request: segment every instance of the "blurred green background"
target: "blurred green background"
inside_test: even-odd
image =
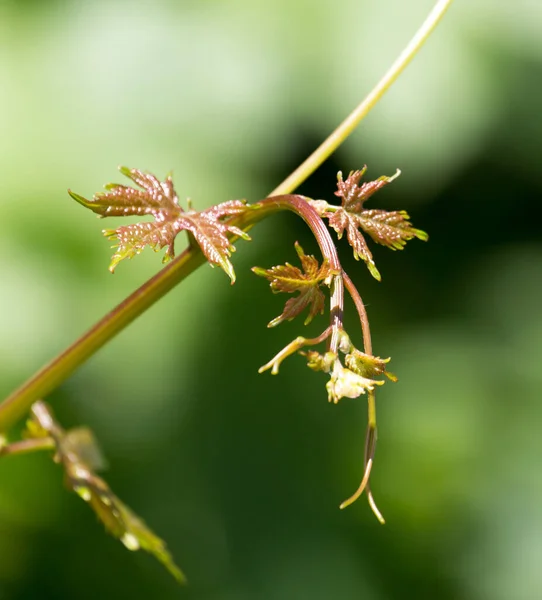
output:
[[[402,169],[402,177],[374,198],[374,206],[408,209],[415,225],[431,233],[428,245],[413,240],[402,254],[373,249],[383,280],[379,285],[341,242],[344,263],[368,304],[376,354],[389,357],[400,381],[378,392],[380,438],[371,486],[389,524],[380,527],[363,499],[343,512],[337,506],[359,484],[366,413],[365,398],[328,405],[323,375],[308,371],[302,358],[291,358],[275,378],[256,369],[304,329],[299,320],[268,331],[265,324],[282,310],[283,301],[248,269],[295,259],[293,241],[315,250],[304,224],[291,215],[279,215],[253,229],[253,243],[240,242],[234,260],[238,281],[232,288],[223,272],[204,266],[100,352],[49,398],[64,426],[88,424],[95,432],[111,465],[106,477],[114,490],[164,539],[191,582],[183,589],[149,555],[129,552],[106,534],[83,502],[63,488],[61,471],[44,454],[0,460],[0,599],[184,598],[198,600],[452,599],[529,600],[542,598],[542,366],[542,247],[539,226],[542,138],[542,4],[537,0],[503,2],[458,0],[425,48],[353,137],[300,190],[311,197],[332,198],[336,173],[368,165],[370,178]],[[179,197],[191,197],[199,209],[230,198],[264,198],[331,130],[379,79],[432,7],[431,0],[225,1],[4,0],[0,1],[0,393],[3,397],[160,268],[160,257],[149,251],[111,274],[107,270],[110,251],[99,221],[68,198],[66,187],[88,196],[107,182],[119,180],[116,164],[149,170],[161,177],[172,169]],[[347,309],[352,329],[356,322],[352,306]]]

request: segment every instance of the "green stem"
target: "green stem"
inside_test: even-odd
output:
[[[341,503],[340,508],[343,509],[355,502],[365,491],[369,504],[373,512],[381,524],[385,523],[384,518],[380,512],[374,500],[370,486],[370,475],[374,460],[377,437],[376,404],[375,391],[367,391],[368,403],[368,420],[366,434],[364,456],[364,474],[362,480],[355,493],[346,500]],[[373,351],[369,322],[367,313],[361,297],[357,289],[347,274],[343,270],[343,278],[345,286],[351,296],[357,310],[360,320],[363,336],[364,349],[365,353],[372,355]]]
[[[48,395],[81,365],[85,362],[106,343],[198,267],[205,262],[203,255],[190,249],[183,253],[134,292],[64,351],[32,376],[0,404],[0,432],[6,431],[28,411],[33,402]]]
[[[312,154],[269,195],[277,195],[291,192],[304,182],[347,138],[367,115],[415,56],[440,21],[451,4],[453,0],[438,0],[433,9],[406,47],[381,79],[366,97],[330,135]]]
[[[0,404],[0,432],[6,431],[27,412],[34,401],[50,393],[106,343],[158,300],[206,261],[199,250],[191,246],[114,309],[72,345],[35,374]],[[367,114],[419,50],[453,0],[439,0],[420,29],[383,78],[369,95],[354,111],[305,162],[274,190],[273,195],[283,195],[291,192],[305,180],[346,138]],[[249,227],[274,210],[270,207],[262,209],[243,219],[242,227]],[[342,289],[336,292],[342,295]]]
[[[31,377],[0,404],[0,432],[7,431],[14,423],[25,415],[35,401],[46,396],[55,389],[103,346],[157,301],[206,261],[199,247],[189,246],[185,251],[134,292],[65,350]],[[302,196],[284,195],[277,197],[269,198],[258,203],[260,209],[248,211],[230,222],[246,229],[273,213],[284,210],[291,210],[303,218],[310,227],[319,243],[323,254],[329,261],[331,267],[339,272],[342,270],[335,247],[327,229],[317,214]],[[337,327],[342,324],[343,289],[341,280],[336,282],[332,293],[331,310],[332,318]]]
[[[0,447],[0,456],[28,454],[33,452],[47,450],[54,450],[56,446],[55,441],[50,437],[45,437],[41,438],[22,440]]]

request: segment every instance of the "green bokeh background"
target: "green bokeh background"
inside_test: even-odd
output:
[[[255,227],[252,243],[239,242],[234,262],[239,282],[231,288],[225,274],[204,266],[101,351],[49,398],[64,426],[91,425],[111,465],[106,477],[114,490],[162,536],[191,581],[182,589],[150,556],[130,552],[106,534],[83,502],[63,488],[61,472],[45,454],[0,460],[0,599],[186,598],[193,600],[414,599],[532,600],[542,598],[542,239],[539,232],[542,81],[542,4],[537,0],[458,0],[423,51],[351,139],[300,190],[311,197],[332,198],[336,173],[368,165],[370,177],[402,170],[402,177],[373,199],[380,207],[408,209],[416,226],[430,232],[430,243],[411,242],[403,253],[374,249],[383,280],[379,285],[341,242],[343,261],[367,302],[377,355],[390,356],[400,382],[378,391],[380,441],[371,485],[389,524],[379,526],[364,500],[341,512],[337,506],[359,483],[366,411],[364,398],[328,405],[322,375],[308,372],[301,357],[285,362],[279,377],[257,374],[257,368],[300,332],[301,320],[268,331],[265,324],[282,310],[282,300],[248,269],[295,259],[293,242],[316,249],[303,223],[291,215],[279,215]],[[108,273],[109,245],[99,234],[102,225],[67,196],[66,187],[88,196],[118,176],[117,163],[149,170],[161,176],[172,169],[178,193],[200,208],[231,198],[263,198],[314,148],[374,84],[409,39],[432,5],[431,0],[221,1],[0,1],[0,393],[3,397],[161,267],[152,251]],[[347,309],[352,329],[357,326],[352,306]]]

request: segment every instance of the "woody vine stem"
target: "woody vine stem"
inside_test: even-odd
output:
[[[274,291],[299,292],[299,296],[288,300],[283,314],[271,322],[271,326],[292,318],[309,306],[307,322],[324,309],[320,287],[330,287],[330,324],[319,337],[311,339],[298,337],[261,369],[276,373],[283,359],[298,350],[307,357],[309,368],[329,373],[328,396],[333,401],[366,393],[368,398],[368,424],[362,482],[355,494],[340,506],[345,508],[365,491],[373,511],[382,523],[383,519],[376,507],[369,486],[376,439],[376,416],[374,386],[384,383],[373,378],[380,374],[395,379],[385,368],[386,361],[373,356],[368,319],[362,299],[349,277],[342,269],[335,246],[323,219],[341,236],[345,231],[357,259],[362,258],[375,278],[380,277],[361,231],[379,243],[398,250],[411,238],[427,239],[426,234],[412,227],[404,211],[366,210],[363,204],[372,194],[395,178],[384,177],[358,185],[365,170],[353,172],[345,181],[339,173],[337,196],[343,201],[340,207],[318,200],[313,200],[291,193],[304,181],[337,149],[375,105],[420,49],[453,1],[439,0],[410,42],[372,91],[312,154],[264,200],[251,205],[236,201],[226,202],[201,212],[181,208],[170,178],[163,182],[141,171],[123,168],[121,172],[132,179],[143,191],[116,184],[106,186],[107,191],[89,200],[70,192],[73,198],[101,216],[152,215],[156,221],[104,231],[107,236],[118,241],[110,270],[123,258],[132,257],[148,245],[157,250],[167,246],[166,258],[173,260],[114,309],[64,351],[31,377],[0,404],[0,434],[6,432],[29,411],[33,404],[53,391],[105,344],[206,261],[222,267],[234,283],[235,277],[229,258],[238,237],[249,239],[246,231],[259,221],[278,211],[289,210],[299,215],[309,226],[318,242],[324,260],[321,266],[295,244],[304,272],[288,264],[270,269],[252,269],[269,280]],[[130,527],[132,514],[108,489],[67,444],[67,434],[56,423],[43,402],[33,406],[29,439],[0,445],[0,454],[14,454],[54,448],[68,475],[73,471],[73,488],[98,511],[118,501],[115,513],[120,529],[105,525],[131,549],[142,547],[154,553],[181,580],[182,574],[173,564],[162,542],[149,532]],[[344,287],[349,292],[359,315],[363,337],[364,353],[355,348],[343,328],[343,305]],[[180,255],[174,258],[174,239],[183,229],[189,233],[190,244]],[[325,354],[302,349],[328,340]],[[341,353],[345,355],[345,368],[338,357]]]

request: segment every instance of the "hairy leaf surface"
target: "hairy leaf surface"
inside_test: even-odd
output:
[[[388,211],[376,209],[365,209],[364,204],[374,193],[395,179],[400,172],[392,177],[383,176],[374,181],[359,183],[366,170],[366,166],[362,170],[351,172],[346,180],[343,180],[341,171],[338,175],[338,179],[336,195],[341,198],[341,206],[337,207],[321,201],[316,201],[312,204],[322,217],[328,218],[329,224],[338,234],[339,240],[346,231],[347,240],[354,250],[354,258],[364,260],[371,273],[378,281],[381,277],[363,233],[368,234],[375,242],[395,250],[403,249],[407,241],[416,237],[425,241],[429,238],[426,233],[413,227],[409,220],[409,214],[405,211]]]
[[[268,326],[273,327],[286,320],[291,320],[301,313],[305,308],[309,307],[309,313],[304,323],[309,324],[316,315],[324,311],[325,296],[319,287],[334,274],[325,260],[321,267],[314,256],[305,254],[301,246],[296,241],[295,248],[300,259],[303,271],[288,263],[268,269],[253,267],[253,272],[268,279],[273,292],[299,293],[298,295],[287,300],[283,313],[271,321]]]
[[[199,212],[190,209],[185,211],[180,204],[170,176],[162,183],[154,176],[136,169],[120,167],[120,171],[142,189],[138,189],[118,184],[109,184],[105,186],[106,192],[97,193],[90,201],[69,190],[70,195],[78,202],[102,217],[119,216],[152,216],[155,221],[138,223],[111,229],[103,230],[104,235],[117,244],[109,268],[112,273],[120,261],[134,257],[148,247],[156,251],[166,248],[163,261],[166,262],[175,256],[175,239],[181,231],[188,231],[198,244],[210,264],[220,266],[228,275],[233,283],[235,279],[234,269],[229,259],[235,249],[228,236],[236,236],[250,241],[249,236],[237,227],[228,223],[228,219],[250,209],[243,201],[236,200],[223,203]]]

